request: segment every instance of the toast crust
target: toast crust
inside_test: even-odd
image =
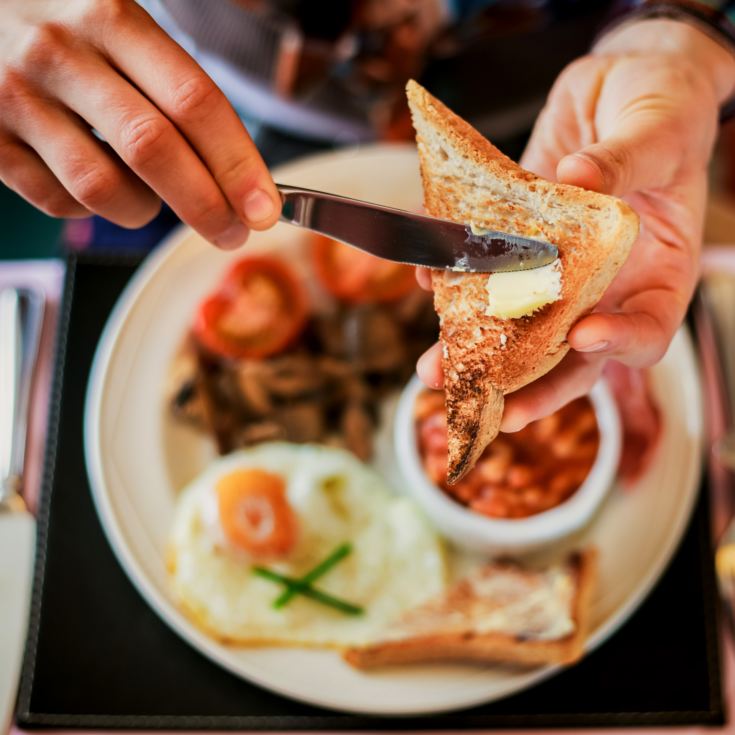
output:
[[[383,641],[368,646],[348,648],[344,654],[345,661],[358,668],[369,668],[399,664],[442,661],[489,662],[531,666],[574,663],[582,657],[590,625],[589,612],[597,575],[597,552],[591,548],[571,555],[568,562],[573,571],[575,582],[575,592],[572,602],[571,614],[575,625],[573,632],[563,638],[551,640],[533,640],[500,633],[477,633],[471,630],[444,632],[439,630],[410,637]],[[445,606],[459,605],[462,598],[461,581],[447,593],[441,604]]]
[[[449,435],[449,483],[453,484],[473,466],[485,447],[497,435],[503,410],[503,396],[541,377],[559,363],[569,349],[566,337],[571,326],[596,305],[626,259],[638,232],[638,216],[620,199],[575,187],[546,181],[515,164],[468,124],[412,80],[406,87],[417,139],[426,210],[429,214],[466,224],[544,239],[558,246],[562,268],[562,298],[525,317],[504,320],[487,316],[487,275],[432,272],[436,311],[440,315]]]

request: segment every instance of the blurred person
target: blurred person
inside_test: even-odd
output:
[[[594,313],[577,322],[568,337],[573,350],[553,372],[507,398],[503,430],[516,430],[589,390],[610,357],[630,366],[649,366],[661,358],[683,318],[696,283],[707,186],[707,168],[721,115],[735,89],[734,3],[562,0],[505,2],[485,0],[323,0],[147,0],[3,0],[0,15],[0,180],[52,216],[75,218],[95,214],[122,228],[139,228],[155,218],[163,200],[174,214],[219,248],[234,248],[244,243],[250,230],[268,229],[278,220],[279,199],[267,166],[292,155],[341,144],[411,136],[402,87],[412,75],[512,155],[536,120],[520,163],[543,177],[624,197],[641,216],[642,232],[631,256]],[[419,361],[419,374],[430,386],[441,386],[439,352],[433,348]]]

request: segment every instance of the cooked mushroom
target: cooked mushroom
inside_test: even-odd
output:
[[[262,421],[247,424],[241,427],[235,434],[233,438],[233,446],[247,446],[267,441],[272,441],[286,439],[286,432],[284,427],[279,423],[275,421]]]
[[[347,357],[352,359],[362,371],[387,373],[401,369],[406,357],[402,331],[395,317],[388,311],[387,307],[376,305],[365,305],[354,309],[346,316],[343,327]]]
[[[368,460],[372,454],[373,445],[372,436],[374,425],[364,405],[358,402],[351,402],[346,406],[342,415],[341,427],[347,448],[362,460]]]
[[[321,314],[314,317],[313,324],[313,328],[314,334],[318,343],[315,351],[334,357],[343,357],[345,354],[345,346],[342,325],[344,318],[344,314],[339,312],[328,314]]]
[[[307,354],[292,354],[272,359],[264,363],[263,379],[265,387],[274,397],[289,399],[311,397],[323,387],[324,379],[322,374],[318,369],[315,358]]]
[[[249,413],[259,416],[267,416],[273,411],[273,404],[270,394],[263,380],[264,365],[263,361],[246,360],[235,368],[235,379],[239,388],[243,405]]]
[[[276,440],[328,443],[346,447],[362,459],[368,459],[372,452],[373,431],[378,422],[378,411],[382,397],[401,386],[413,370],[416,357],[436,338],[437,326],[430,295],[417,292],[391,304],[335,305],[332,312],[313,314],[301,338],[284,352],[263,359],[233,360],[198,351],[195,344],[187,341],[172,368],[170,406],[177,417],[200,424],[215,437],[220,454],[236,447]]]
[[[196,382],[194,378],[190,378],[185,380],[174,393],[171,402],[171,406],[174,416],[194,425],[202,427],[205,425],[204,414],[204,408],[202,404],[201,398],[196,388]]]
[[[276,415],[276,419],[282,426],[287,440],[295,442],[315,442],[320,440],[324,432],[324,415],[321,406],[315,400],[288,405],[279,409]]]

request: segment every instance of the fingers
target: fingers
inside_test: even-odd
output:
[[[27,91],[16,93],[14,103],[3,120],[9,130],[35,151],[34,158],[24,157],[33,167],[36,176],[42,175],[49,188],[45,195],[55,196],[56,184],[47,174],[39,174],[35,154],[72,197],[88,211],[97,213],[118,224],[128,227],[138,227],[149,221],[158,211],[161,202],[142,182],[125,170],[103,144],[94,138],[80,120],[62,108]]]
[[[268,172],[239,119],[222,94],[193,60],[175,44],[135,2],[108,1],[92,4],[80,13],[70,12],[63,23],[32,23],[14,53],[13,73],[0,76],[0,103],[3,131],[21,139],[38,154],[54,177],[86,208],[125,226],[136,226],[151,218],[159,205],[157,194],[168,201],[178,216],[220,247],[233,247],[245,241],[250,225],[261,230],[277,220],[281,202]],[[96,140],[89,128],[97,130],[109,146]]]
[[[265,229],[275,223],[280,213],[280,199],[266,166],[242,123],[224,95],[189,55],[168,36],[140,8],[132,8],[130,19],[123,19],[114,33],[105,38],[106,51],[114,62],[180,131],[207,167],[229,202],[232,209],[243,222],[253,229]]]
[[[90,211],[76,201],[64,188],[39,156],[29,147],[18,141],[0,137],[0,181],[49,216],[66,218],[85,217],[90,215]]]
[[[416,369],[419,377],[426,386],[433,389],[439,389],[443,387],[444,381],[444,377],[442,367],[442,352],[440,343],[436,343],[419,358]]]
[[[418,283],[421,288],[427,291],[432,291],[432,286],[431,269],[422,267],[417,267],[415,270],[416,279]]]
[[[585,395],[592,387],[601,373],[606,357],[599,355],[586,355],[570,352],[558,366],[538,380],[513,393],[506,395],[504,414],[500,429],[504,432],[512,432],[519,431],[529,423],[549,415],[576,398]]]
[[[558,182],[571,184],[602,193],[618,196],[645,189],[663,186],[669,183],[673,175],[673,158],[669,156],[659,157],[665,153],[645,134],[631,140],[617,138],[591,145],[581,151],[565,157],[559,163],[556,171]]]
[[[651,113],[644,107],[641,112],[631,112],[615,126],[615,132],[601,141],[588,145],[580,151],[564,157],[558,163],[556,174],[560,182],[579,186],[610,195],[620,196],[637,191],[670,185],[683,157],[680,151],[681,137],[678,133],[678,124],[667,115]]]
[[[178,130],[155,106],[101,59],[89,58],[71,61],[63,72],[63,84],[57,79],[55,84],[60,101],[74,111],[99,132],[133,172],[172,207],[178,216],[207,239],[223,248],[237,247],[247,239],[248,229],[235,214],[209,171]],[[94,86],[90,88],[90,79],[94,79]]]
[[[669,291],[660,290],[646,292],[627,302],[621,312],[609,314],[593,314],[583,319],[574,326],[568,336],[569,345],[578,352],[616,357],[621,362],[632,367],[647,367],[653,365],[663,357],[676,330],[683,320],[686,306],[678,302],[675,294]]]

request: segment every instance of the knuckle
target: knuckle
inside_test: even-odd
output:
[[[28,31],[25,41],[19,45],[19,51],[15,64],[24,71],[37,73],[61,67],[67,63],[70,53],[69,33],[59,23],[47,22],[35,26]]]
[[[221,92],[211,79],[201,74],[190,77],[183,82],[173,91],[171,102],[173,117],[183,119],[199,119],[208,115],[213,109],[220,98]]]
[[[119,186],[119,177],[113,172],[102,166],[95,166],[82,171],[73,176],[73,182],[70,187],[71,192],[76,199],[85,206],[93,210],[105,207],[115,196]]]
[[[635,367],[644,368],[653,366],[663,358],[668,346],[667,330],[663,322],[658,315],[641,313],[637,317],[634,328],[629,338],[622,344],[621,356],[626,363]]]
[[[231,220],[228,208],[223,198],[215,192],[211,194],[191,199],[196,202],[183,217],[191,226],[200,231],[214,234],[218,234],[226,228]]]
[[[17,147],[15,142],[9,139],[0,138],[0,173],[5,170],[12,168],[14,160],[15,160]]]
[[[57,218],[69,217],[80,213],[86,209],[83,206],[73,200],[66,192],[59,188],[58,190],[47,192],[40,196],[35,202],[36,206],[49,216]]]
[[[644,367],[650,367],[660,362],[663,358],[667,351],[669,339],[668,339],[666,334],[662,331],[654,337],[649,346],[648,352]]]
[[[127,19],[133,9],[130,0],[88,0],[83,17],[84,21],[88,23],[92,22],[96,24],[103,23],[107,25],[117,26],[120,21]]]
[[[246,153],[238,158],[227,162],[222,168],[215,171],[215,175],[218,183],[227,190],[231,187],[236,187],[236,191],[250,191],[256,187],[259,177],[259,167],[255,158]]]
[[[659,343],[654,346],[648,365],[645,367],[650,367],[658,363],[662,360],[665,355],[667,351],[667,344]]]
[[[120,135],[120,141],[123,158],[134,167],[143,167],[151,163],[159,154],[164,147],[173,130],[172,125],[160,115],[146,115],[137,117],[123,126]]]
[[[629,149],[624,144],[609,145],[601,144],[594,157],[609,190],[618,189],[622,191],[627,191],[631,168],[631,155]]]
[[[566,85],[574,85],[588,77],[592,68],[599,66],[599,57],[586,56],[582,56],[570,62],[562,71],[559,75],[554,85],[556,89],[562,88]]]
[[[39,100],[31,84],[20,70],[6,67],[0,74],[0,119],[7,128],[14,130],[22,135],[22,127],[27,120],[33,117],[38,108]]]

